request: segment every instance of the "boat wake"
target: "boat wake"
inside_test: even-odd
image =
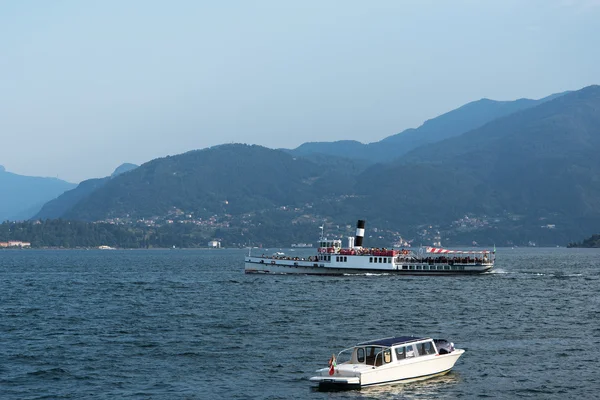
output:
[[[561,279],[575,278],[585,276],[581,273],[576,273],[566,274],[562,272],[536,272],[514,271],[508,271],[501,269],[496,269],[486,273],[490,274],[515,275],[513,276],[519,275],[531,277],[548,277],[552,278]]]
[[[485,274],[507,274],[511,273],[507,271],[502,269],[494,269],[490,271]]]

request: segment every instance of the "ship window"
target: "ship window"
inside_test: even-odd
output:
[[[413,270],[414,268],[415,267],[411,265],[410,267],[409,265],[409,270]]]
[[[360,363],[364,363],[365,361],[365,352],[364,348],[358,348],[357,351],[356,356],[357,354],[357,361]]]
[[[388,263],[392,263],[392,258],[388,258]]]
[[[370,257],[369,260],[370,263],[373,263],[373,257]]]
[[[422,267],[419,265],[420,266],[416,266],[416,268],[417,270],[421,270]]]
[[[379,257],[379,263],[382,263],[382,259],[383,258]]]
[[[403,271],[404,270],[408,269],[408,266],[404,265],[402,267]]]
[[[415,356],[413,345],[407,345],[406,348],[406,358],[416,357]]]
[[[377,263],[377,257],[374,257],[374,263]]]
[[[448,266],[444,266],[445,271],[446,270],[450,270],[450,266],[446,265]]]
[[[347,262],[347,256],[344,256],[343,259],[344,262]]]
[[[387,258],[384,258],[383,261],[385,263],[387,263]]]
[[[423,270],[429,270],[430,269],[429,266],[423,266]]]

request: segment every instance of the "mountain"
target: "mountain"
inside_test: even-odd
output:
[[[312,153],[318,153],[368,161],[372,163],[388,162],[399,157],[420,146],[451,138],[484,125],[489,122],[501,117],[536,106],[568,93],[568,92],[554,94],[538,100],[522,99],[511,101],[496,101],[488,99],[483,99],[469,103],[449,112],[427,121],[417,129],[409,129],[376,142],[365,144],[355,141],[317,142],[306,143],[293,150],[288,150],[291,154],[300,155],[306,155]]]
[[[545,237],[553,236],[566,244],[574,238],[596,232],[600,222],[600,157],[596,154],[600,144],[600,86],[590,86],[496,120],[456,137],[415,149],[400,160],[390,164],[373,166],[362,173],[358,180],[370,179],[373,185],[379,188],[379,199],[371,197],[378,214],[390,215],[409,224],[438,221],[447,223],[468,214],[504,216],[515,220],[513,237],[534,232]],[[384,183],[394,179],[406,183],[404,190]],[[357,186],[357,194],[369,196],[369,190]]]
[[[63,218],[91,221],[114,219],[120,223],[134,223],[141,218],[147,227],[161,220],[173,228],[159,234],[173,242],[180,235],[191,237],[219,237],[231,243],[260,242],[264,243],[311,242],[315,236],[305,236],[321,224],[335,228],[338,236],[352,234],[348,224],[361,217],[369,220],[369,243],[379,240],[388,246],[391,241],[383,235],[402,235],[423,244],[431,243],[431,233],[438,230],[445,245],[476,242],[501,245],[536,243],[549,245],[564,244],[597,232],[600,221],[600,158],[595,153],[600,146],[600,86],[591,86],[500,117],[467,132],[414,149],[392,162],[369,165],[345,158],[309,153],[305,156],[295,156],[284,151],[238,144],[218,146],[154,160],[110,180],[64,212]]]
[[[124,163],[115,169],[115,171],[108,177],[91,179],[83,181],[74,189],[66,191],[55,199],[51,200],[39,207],[28,217],[34,216],[30,219],[51,219],[60,218],[80,201],[85,198],[104,185],[113,178],[138,167],[136,164]]]
[[[115,169],[115,171],[109,176],[114,177],[115,177],[124,173],[132,170],[138,167],[138,165],[130,163],[124,163]]]
[[[35,177],[19,175],[6,171],[4,167],[0,166],[0,187],[2,194],[0,197],[0,221],[9,220],[25,220],[35,214],[44,203],[58,196],[65,191],[75,187],[74,184],[55,178]]]
[[[126,174],[121,175],[107,182],[92,195],[80,201],[64,214],[65,218],[79,219],[93,221],[107,218],[128,216],[132,218],[148,217],[165,214],[174,209],[185,210],[199,216],[208,217],[217,213],[241,214],[286,205],[293,206],[313,201],[320,194],[340,193],[352,185],[355,174],[348,167],[350,161],[341,161],[337,167],[330,162],[326,169],[304,158],[297,158],[284,152],[253,145],[234,144],[217,146],[207,149],[192,151],[179,155],[153,160]]]
[[[293,150],[287,150],[292,154],[300,156],[308,156],[314,154],[330,155],[338,157],[342,157],[360,159],[364,158],[359,156],[366,146],[358,141],[348,140],[342,140],[344,141],[326,142],[309,142],[305,143]]]

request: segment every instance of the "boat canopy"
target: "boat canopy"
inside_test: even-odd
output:
[[[487,250],[480,251],[464,250],[466,251],[460,250],[451,250],[440,248],[431,247],[427,247],[426,250],[427,253],[446,254],[487,254],[491,252]]]
[[[392,337],[388,338],[378,339],[371,341],[361,343],[357,344],[361,346],[366,345],[372,345],[390,347],[390,346],[402,344],[416,341],[429,339],[425,337],[421,338],[412,336],[403,336],[399,337]]]

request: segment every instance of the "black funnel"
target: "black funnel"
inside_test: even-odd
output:
[[[362,245],[364,234],[365,224],[365,220],[358,220],[357,225],[355,240],[355,247],[362,247]]]

